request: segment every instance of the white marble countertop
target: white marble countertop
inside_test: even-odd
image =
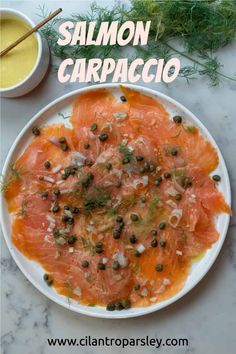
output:
[[[69,311],[52,302],[36,290],[23,275],[17,267],[11,257],[2,236],[1,239],[2,256],[1,260],[2,276],[1,286],[2,304],[2,348],[4,354],[28,354],[77,353],[96,354],[112,352],[116,354],[123,352],[136,353],[155,353],[157,349],[150,347],[141,347],[133,349],[86,347],[49,347],[46,342],[47,338],[63,337],[74,338],[89,335],[96,337],[141,337],[146,336],[162,338],[189,338],[189,347],[163,347],[157,352],[162,353],[185,353],[208,354],[235,353],[236,307],[236,240],[235,236],[236,221],[232,218],[227,238],[222,250],[213,267],[201,282],[186,296],[174,304],[158,312],[140,318],[124,320],[106,320],[90,318]],[[209,88],[205,79],[201,78],[188,85],[184,79],[178,79],[168,86],[161,84],[148,85],[176,99],[192,111],[207,127],[217,142],[223,154],[229,171],[233,195],[236,189],[236,169],[235,158],[236,136],[236,84],[229,81],[223,81],[220,86]],[[42,83],[31,93],[24,97],[16,99],[2,99],[1,115],[2,141],[2,163],[12,143],[22,128],[34,114],[54,99],[82,85],[78,84],[63,85],[58,83],[56,75],[51,72]],[[40,1],[3,1],[2,6],[16,8],[24,12],[37,22],[36,9]],[[224,70],[229,72],[235,70],[235,63],[236,43],[223,49],[220,53],[220,57],[224,65]],[[51,11],[61,5],[65,12],[70,13],[85,9],[88,5],[84,2],[78,6],[78,1],[48,1],[47,6]]]

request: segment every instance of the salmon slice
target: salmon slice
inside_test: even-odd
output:
[[[230,208],[209,174],[216,168],[219,162],[216,149],[201,134],[198,129],[184,121],[178,125],[172,120],[162,104],[153,98],[126,87],[121,87],[125,98],[119,99],[106,89],[98,89],[81,94],[73,103],[71,119],[72,130],[60,124],[42,127],[39,136],[35,137],[11,168],[4,194],[12,217],[12,239],[16,248],[28,258],[41,264],[47,273],[45,279],[48,285],[53,285],[57,292],[82,304],[104,306],[109,310],[119,310],[133,306],[146,306],[170,298],[182,289],[190,272],[193,260],[202,255],[218,240],[219,234],[215,225],[215,218],[222,213],[231,213]]]

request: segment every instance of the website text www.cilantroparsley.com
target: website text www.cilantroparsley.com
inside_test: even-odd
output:
[[[47,342],[49,346],[58,347],[75,347],[73,346],[82,347],[119,347],[123,348],[140,347],[151,347],[158,348],[166,346],[167,347],[188,347],[190,341],[186,338],[164,338],[166,339],[161,338],[151,337],[147,336],[138,338],[122,338],[102,337],[98,338],[90,336],[86,336],[79,338],[47,338]]]

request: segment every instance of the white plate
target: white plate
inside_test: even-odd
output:
[[[32,284],[41,292],[49,298],[59,304],[67,308],[76,312],[91,316],[105,318],[125,318],[139,316],[153,312],[163,308],[169,305],[179,299],[187,293],[201,280],[211,267],[217,257],[225,239],[229,223],[229,215],[225,214],[219,215],[216,221],[216,227],[220,235],[219,240],[208,250],[203,258],[198,262],[194,264],[182,290],[170,299],[161,302],[148,307],[140,308],[134,308],[127,310],[111,312],[106,311],[105,308],[84,306],[79,304],[75,301],[68,303],[66,297],[57,294],[53,288],[49,288],[42,279],[44,273],[43,269],[39,264],[24,257],[14,246],[11,241],[11,217],[8,212],[6,203],[1,193],[1,214],[2,226],[5,239],[11,254],[20,269]],[[50,124],[53,122],[63,122],[67,125],[69,124],[68,120],[64,120],[57,114],[62,111],[66,116],[70,112],[72,101],[82,93],[101,88],[106,88],[111,91],[115,95],[120,96],[121,92],[118,84],[104,84],[97,86],[93,86],[74,91],[52,102],[35,115],[23,129],[12,146],[7,157],[3,170],[3,175],[7,174],[9,167],[21,154],[32,139],[32,135],[31,130],[34,125]],[[167,96],[153,90],[133,85],[125,85],[156,98],[163,104],[165,108],[171,115],[175,114],[182,115],[188,122],[192,122],[199,128],[201,132],[212,144],[216,148],[219,158],[219,165],[214,173],[219,174],[222,178],[219,187],[225,197],[227,203],[230,205],[231,201],[230,184],[228,175],[224,160],[220,151],[214,140],[208,131],[200,121],[188,110],[184,106]]]

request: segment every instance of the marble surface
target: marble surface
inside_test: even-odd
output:
[[[1,239],[1,268],[2,272],[1,287],[1,304],[2,354],[28,354],[77,353],[90,354],[111,353],[118,354],[122,352],[136,353],[155,353],[157,349],[150,347],[141,347],[133,349],[88,347],[49,347],[46,342],[47,338],[68,337],[74,338],[89,335],[99,338],[105,336],[118,338],[127,337],[141,337],[146,336],[162,338],[189,338],[189,348],[163,347],[157,351],[161,353],[172,353],[219,354],[223,352],[230,354],[235,353],[236,305],[236,219],[232,218],[228,234],[222,250],[213,267],[201,282],[186,296],[174,304],[158,312],[140,318],[124,320],[106,320],[90,318],[69,311],[50,301],[35,289],[22,274],[11,257],[2,236]],[[188,85],[184,79],[178,79],[168,86],[160,84],[147,85],[166,94],[182,103],[194,113],[207,127],[217,142],[223,154],[229,171],[232,189],[233,203],[235,208],[234,194],[236,189],[236,169],[235,158],[236,136],[236,118],[235,114],[236,104],[236,83],[225,81],[218,87],[209,88],[205,79],[201,78]],[[42,83],[33,92],[22,98],[1,100],[1,157],[3,162],[12,143],[24,125],[36,112],[54,99],[69,91],[82,86],[81,84],[67,85],[58,84],[56,74],[50,73]],[[24,12],[37,21],[37,7],[40,1],[2,1],[2,7],[16,8]],[[223,49],[219,54],[226,73],[235,70],[235,63],[236,43]],[[50,10],[56,9],[60,3],[65,12],[71,13],[86,8],[88,2],[80,2],[80,7],[76,1],[47,1],[47,5]]]

